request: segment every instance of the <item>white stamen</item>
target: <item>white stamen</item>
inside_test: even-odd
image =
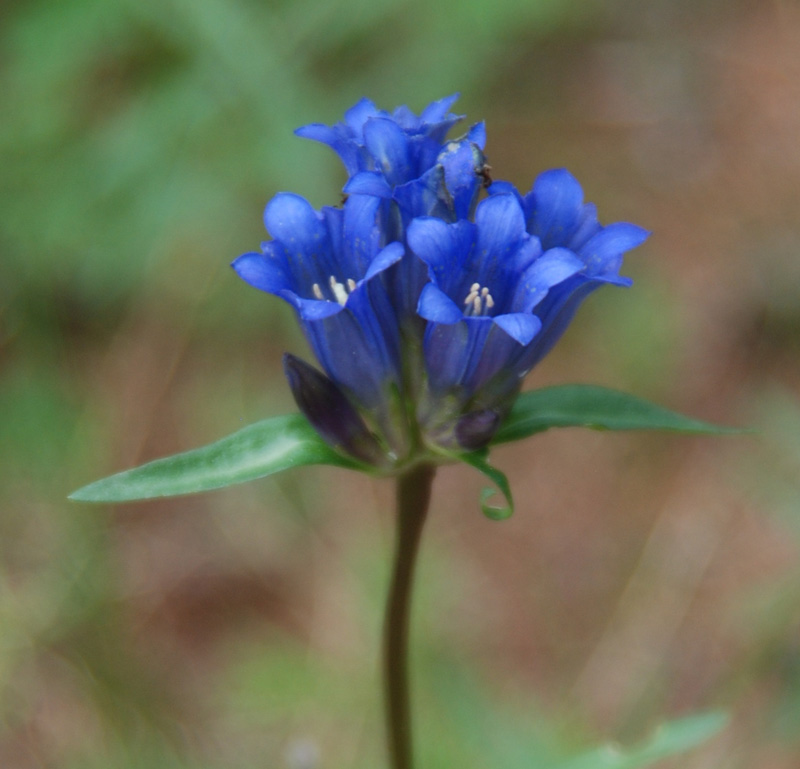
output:
[[[336,300],[340,305],[344,306],[347,300],[348,294],[345,288],[344,284],[337,282],[335,276],[330,276],[329,281],[330,287]]]
[[[471,285],[470,290],[467,296],[464,301],[464,305],[469,305],[473,303],[475,298],[477,297],[480,289],[480,284],[476,282]]]
[[[470,316],[481,315],[495,306],[495,302],[489,291],[489,287],[482,287],[476,282],[471,285],[469,293],[464,300],[465,310],[465,315]]]
[[[357,286],[356,281],[350,278],[346,280],[346,284],[338,282],[334,275],[329,276],[328,284],[333,295],[334,300],[342,306],[346,304],[349,293],[355,290]],[[324,294],[319,284],[315,283],[311,286],[313,295],[316,299],[323,300],[327,299]]]

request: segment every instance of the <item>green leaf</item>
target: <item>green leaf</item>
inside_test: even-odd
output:
[[[504,473],[489,464],[486,460],[488,453],[486,449],[466,454],[452,454],[453,457],[471,466],[489,478],[506,499],[506,505],[501,507],[489,505],[488,500],[497,493],[495,489],[485,488],[481,491],[480,502],[482,512],[492,520],[505,520],[513,514],[514,507],[512,493],[507,479]]]
[[[323,441],[301,414],[293,414],[260,421],[207,446],[153,461],[139,467],[121,472],[88,485],[69,495],[72,500],[95,502],[119,502],[203,492],[263,477],[287,469],[307,465],[324,464],[359,469],[361,465],[337,453]]]
[[[718,733],[728,722],[727,714],[719,712],[708,712],[676,720],[660,726],[646,743],[631,750],[623,750],[610,746],[595,749],[565,762],[558,763],[552,769],[638,769],[649,766],[668,757],[688,751],[698,746]]]
[[[581,426],[599,430],[661,430],[702,435],[741,434],[747,430],[716,425],[682,415],[629,394],[603,387],[587,385],[561,385],[522,393],[514,404],[510,414],[494,437],[492,443],[497,444],[521,439],[554,427]]]

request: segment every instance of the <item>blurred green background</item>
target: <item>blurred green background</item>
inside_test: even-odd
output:
[[[500,524],[481,518],[476,500],[482,482],[460,467],[440,472],[423,556],[414,622],[413,665],[421,767],[534,769],[601,740],[638,741],[662,720],[710,707],[730,710],[734,726],[674,767],[794,769],[800,761],[800,357],[800,9],[790,0],[572,0],[396,2],[381,0],[5,0],[0,29],[0,765],[4,769],[374,768],[383,764],[377,650],[392,531],[390,485],[327,469],[307,470],[205,496],[108,508],[66,503],[66,493],[107,473],[216,439],[254,420],[294,409],[279,367],[282,350],[306,353],[289,308],[238,281],[227,264],[263,240],[262,205],[279,190],[299,191],[316,206],[336,202],[345,176],[332,152],[291,135],[299,124],[334,121],[364,94],[386,109],[404,102],[415,109],[456,90],[468,123],[487,118],[492,175],[527,188],[540,170],[567,165],[606,221],[633,220],[655,233],[626,263],[635,288],[597,294],[528,384],[581,381],[620,387],[704,419],[758,426],[758,437],[715,439],[561,431],[495,452],[519,500],[515,518]]]

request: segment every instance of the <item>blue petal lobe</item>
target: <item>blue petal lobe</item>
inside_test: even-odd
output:
[[[286,291],[281,295],[293,304],[296,308],[302,320],[312,322],[331,317],[341,313],[344,308],[335,301],[320,300],[303,298],[290,291]]]
[[[390,185],[394,186],[405,182],[412,178],[412,171],[409,153],[408,138],[404,131],[393,120],[385,118],[371,118],[364,124],[364,135],[365,145]]]
[[[450,226],[438,219],[428,217],[414,220],[408,228],[407,239],[410,247],[429,268],[429,273],[443,290],[447,292],[460,286],[464,278],[464,265],[471,251],[475,236],[475,225],[464,220]]]
[[[596,205],[590,202],[584,205],[577,225],[568,242],[559,245],[564,245],[578,252],[590,238],[602,229],[598,222]]]
[[[354,131],[356,135],[359,135],[363,129],[365,122],[370,118],[383,114],[372,101],[366,98],[363,98],[344,113],[345,124]]]
[[[400,242],[394,242],[387,246],[377,254],[370,264],[362,280],[367,281],[401,260],[405,253],[405,248]]]
[[[290,281],[283,266],[274,258],[267,257],[261,254],[249,253],[239,257],[232,263],[232,267],[241,278],[251,285],[268,293],[277,294],[290,288]]]
[[[449,262],[452,257],[451,253],[453,245],[452,229],[440,219],[431,217],[416,218],[411,222],[407,230],[407,241],[412,250],[426,263],[433,266]]]
[[[541,322],[536,316],[525,313],[510,313],[493,317],[494,323],[520,344],[524,346],[530,343],[541,328]]]
[[[426,123],[436,123],[444,119],[447,115],[450,108],[458,99],[460,95],[458,92],[433,102],[426,107],[420,115],[420,121]]]
[[[447,324],[452,324],[463,320],[464,316],[462,311],[440,288],[433,283],[427,283],[423,289],[419,301],[417,311],[419,315],[427,320]]]
[[[477,145],[482,151],[485,147],[486,141],[486,129],[484,121],[481,121],[471,127],[466,137],[469,141]]]
[[[317,123],[312,123],[295,129],[294,134],[299,137],[313,140],[330,145],[341,140],[340,134],[333,127]]]
[[[616,272],[620,267],[622,254],[627,251],[641,244],[646,240],[650,233],[637,225],[621,222],[606,226],[599,232],[589,239],[587,243],[581,249],[580,254],[586,262],[588,275],[602,275],[607,272],[612,271]]]
[[[345,246],[339,256],[340,263],[346,266],[350,274],[339,276],[343,278],[351,277],[357,279],[364,274],[378,249],[381,238],[381,233],[378,223],[378,213],[384,203],[383,199],[369,195],[351,195],[346,202],[343,211],[343,238]]]
[[[323,143],[332,148],[339,156],[344,164],[348,174],[352,175],[362,169],[364,162],[363,149],[347,134],[347,130],[341,125],[334,127],[318,124],[311,124],[295,129],[295,135]]]
[[[483,200],[478,206],[475,217],[475,222],[478,227],[478,240],[477,244],[478,258],[487,265],[495,264],[501,267],[504,259],[519,245],[521,240],[526,236],[524,214],[515,196],[507,194],[498,194]]]
[[[391,198],[392,194],[391,188],[383,175],[377,172],[369,171],[363,171],[356,174],[350,178],[343,188],[343,192],[349,195],[358,194],[370,195],[382,198]]]
[[[278,193],[267,205],[264,212],[264,222],[267,229],[274,239],[280,240],[292,255],[306,256],[318,250],[326,240],[326,229],[321,219],[305,199],[293,193]]]
[[[534,183],[531,195],[533,204],[532,219],[532,230],[540,239],[545,249],[558,245],[564,245],[577,227],[583,206],[583,190],[573,175],[564,169],[554,169],[540,174]]]
[[[420,120],[414,112],[406,105],[399,105],[392,113],[391,118],[405,131],[411,132],[418,128],[420,124]]]
[[[500,180],[494,182],[489,186],[488,191],[491,196],[503,194],[511,194],[515,196],[520,206],[523,210],[527,210],[523,199],[516,187],[510,182]]]
[[[530,312],[545,296],[552,287],[556,286],[584,269],[584,262],[568,249],[555,248],[546,252],[531,264],[521,277],[513,302],[514,309],[521,312]]]

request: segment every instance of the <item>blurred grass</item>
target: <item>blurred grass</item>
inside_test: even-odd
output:
[[[0,766],[16,769],[287,766],[375,766],[381,755],[375,651],[385,576],[385,494],[328,472],[300,474],[235,492],[111,511],[66,504],[65,494],[91,479],[155,456],[205,443],[259,418],[293,409],[277,367],[281,350],[303,347],[289,310],[237,284],[226,263],[264,238],[259,211],[278,189],[298,190],[317,206],[338,200],[343,175],[330,152],[291,135],[304,122],[332,122],[363,94],[387,108],[403,102],[418,110],[435,97],[461,90],[460,111],[489,120],[489,153],[497,175],[525,185],[544,167],[569,163],[605,216],[633,220],[657,231],[648,255],[630,259],[637,288],[596,297],[535,381],[597,380],[723,422],[747,398],[765,402],[764,443],[745,454],[673,442],[562,438],[506,457],[516,483],[550,482],[523,495],[518,517],[504,529],[478,529],[474,487],[443,477],[421,584],[415,645],[422,765],[527,767],[557,760],[609,735],[640,734],[669,714],[720,703],[737,711],[742,727],[699,766],[754,765],[767,753],[794,767],[800,681],[796,672],[798,504],[794,427],[798,415],[796,171],[791,154],[768,154],[796,139],[792,99],[771,91],[793,72],[773,31],[800,29],[794,16],[759,16],[743,3],[627,3],[596,0],[341,2],[19,0],[4,3],[0,40],[0,459]],[[688,618],[635,698],[614,710],[597,690],[575,704],[568,694],[603,637],[613,638],[624,591],[679,486],[702,513],[707,494],[738,513],[733,525],[719,531],[719,563],[709,554],[711,586],[679,598]],[[759,576],[755,608],[737,625],[749,578]],[[722,626],[709,629],[691,612],[721,606]],[[645,585],[658,607],[669,575]],[[705,468],[711,485],[698,490],[688,464]],[[764,395],[764,381],[784,386],[779,400]],[[705,29],[724,56],[696,42]],[[624,682],[627,664],[610,671]]]

